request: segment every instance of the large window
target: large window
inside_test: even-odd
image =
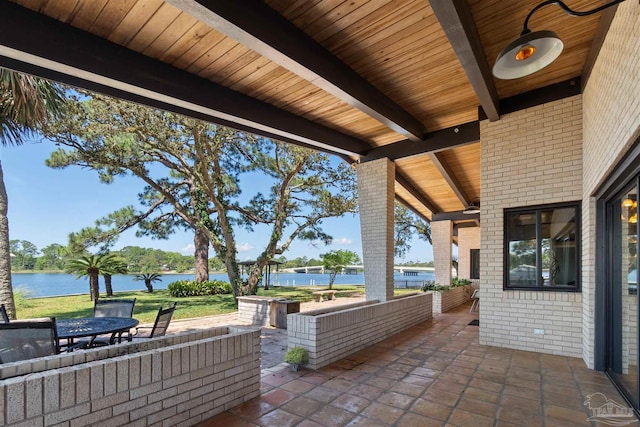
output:
[[[580,206],[578,202],[566,204],[510,209],[505,210],[505,266],[504,289],[517,289],[555,291],[579,291],[580,253]]]

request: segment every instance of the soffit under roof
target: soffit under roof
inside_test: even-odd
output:
[[[452,15],[450,4],[460,7],[458,19],[463,27],[475,27],[470,40],[479,46],[480,65],[490,68],[500,50],[520,33],[524,19],[538,1],[467,0],[450,2],[442,0],[266,0],[267,4],[285,24],[269,15],[253,17],[259,28],[261,19],[268,31],[276,35],[289,24],[305,34],[289,41],[294,47],[293,56],[271,55],[264,48],[264,35],[249,40],[233,36],[240,33],[234,25],[213,25],[219,17],[218,2],[187,0],[18,0],[13,2],[40,15],[50,17],[62,24],[61,29],[70,26],[131,51],[165,64],[183,75],[192,75],[255,101],[242,108],[269,106],[299,118],[295,129],[272,135],[290,141],[313,145],[314,134],[328,132],[321,146],[331,152],[332,135],[338,135],[337,148],[343,141],[357,141],[344,152],[351,159],[372,154],[386,145],[390,152],[410,154],[394,159],[403,185],[396,185],[397,197],[428,219],[435,213],[460,211],[468,201],[480,202],[480,143],[471,136],[456,146],[456,126],[478,121],[478,106],[488,106],[487,97],[478,93],[441,23],[442,13]],[[579,77],[583,72],[602,14],[578,18],[568,16],[553,4],[537,12],[529,23],[532,30],[550,29],[557,32],[565,42],[565,52],[547,69],[526,78],[509,81],[487,78],[483,85],[497,93],[497,109],[501,100]],[[330,84],[332,69],[301,71],[296,61],[306,47],[314,50],[318,45],[366,83],[354,78],[352,88],[366,92],[368,85],[404,117],[413,120],[413,135],[385,122],[351,99],[349,80],[337,88]],[[210,108],[197,112],[233,125],[235,116],[243,113],[218,114]],[[249,15],[261,10],[265,3],[249,0],[240,3]],[[568,5],[579,11],[597,6],[593,0],[572,0]],[[185,97],[201,89],[184,78]],[[28,55],[12,57],[26,63],[39,54],[27,51]],[[296,131],[310,123],[319,127],[307,130],[297,140]],[[260,124],[255,130],[269,134],[269,125]],[[158,71],[159,86],[149,90],[162,90],[163,73]],[[250,130],[252,116],[239,122]],[[34,28],[26,26],[22,35],[28,38]],[[71,44],[55,47],[61,51],[75,48]],[[188,113],[191,104],[180,105]],[[128,72],[136,73],[135,63]]]

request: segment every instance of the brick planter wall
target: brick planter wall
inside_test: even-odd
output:
[[[280,328],[286,328],[286,317],[287,313],[294,313],[300,311],[300,303],[296,301],[291,301],[281,298],[254,296],[246,296],[244,297],[238,297],[238,322],[245,325],[260,326],[274,326]]]
[[[270,317],[269,302],[274,299],[269,297],[247,296],[245,297],[238,297],[238,322],[242,324],[258,326],[270,326]]]
[[[138,340],[86,350],[73,352],[10,363],[0,364],[0,379],[5,379],[17,376],[23,375],[95,361],[175,345],[243,331],[243,328],[225,327],[217,327],[190,332],[186,332],[148,339]]]
[[[446,291],[441,292],[437,291],[432,291],[433,297],[433,314],[439,314],[450,310],[469,301],[473,290],[473,285],[465,285],[467,286],[454,287]]]
[[[229,330],[228,334],[201,339],[191,340],[173,345],[43,371],[0,380],[0,400],[2,407],[0,414],[0,425],[23,426],[104,426],[127,425],[145,426],[156,425],[193,425],[258,396],[260,391],[260,330]]]
[[[395,299],[391,301],[365,305],[348,309],[313,315],[308,313],[290,314],[288,318],[288,347],[300,346],[307,349],[309,353],[309,363],[304,366],[314,370],[320,368],[383,340],[416,324],[432,318],[432,293],[423,293],[418,295]]]

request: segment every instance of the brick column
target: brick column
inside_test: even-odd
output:
[[[458,228],[458,278],[470,279],[471,262],[470,251],[472,249],[480,249],[480,227],[472,227],[468,228]]]
[[[373,300],[387,301],[393,299],[394,284],[393,277],[394,249],[394,230],[395,164],[388,159],[386,158],[360,164],[357,167],[357,174],[358,194],[363,253],[366,299]]]
[[[452,221],[447,220],[441,221],[433,221],[431,224],[432,240],[434,257],[435,277],[436,282],[443,285],[450,285],[452,277],[452,247],[453,225]]]

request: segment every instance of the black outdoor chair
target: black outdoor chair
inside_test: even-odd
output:
[[[132,300],[116,299],[96,299],[94,303],[94,317],[125,317],[129,318],[133,317],[133,314],[136,298]]]
[[[171,319],[176,307],[177,303],[174,303],[172,307],[164,309],[161,307],[158,312],[154,325],[151,327],[146,327],[144,326],[136,328],[136,332],[133,336],[133,338],[150,338],[157,337],[165,335],[170,323]]]
[[[0,322],[7,323],[11,322],[10,321],[6,308],[4,304],[0,304]]]
[[[59,345],[56,330],[56,325],[55,318],[45,318],[20,321],[15,321],[7,323],[0,323],[0,363],[5,363],[31,359],[60,353],[59,352]]]
[[[136,298],[131,300],[119,299],[96,299],[94,303],[94,317],[123,317],[132,318],[133,315]],[[114,333],[109,337],[98,337],[93,341],[92,346],[103,346],[115,343],[116,342],[122,342],[122,332],[118,333]],[[129,333],[126,340],[131,341],[131,335]]]

